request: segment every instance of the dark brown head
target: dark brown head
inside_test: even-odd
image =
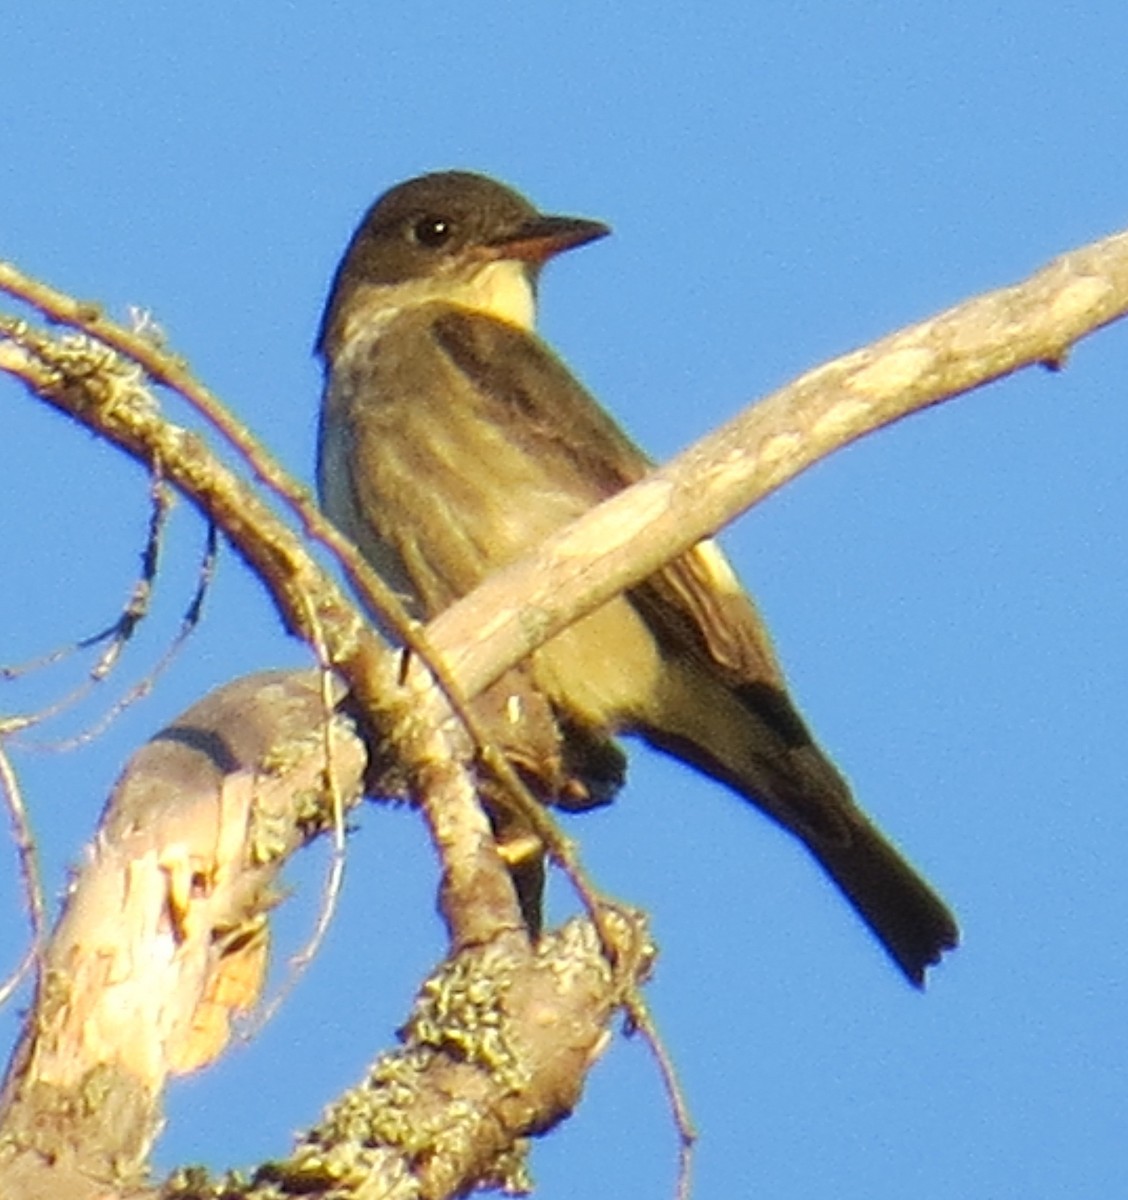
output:
[[[450,171],[426,175],[401,183],[381,196],[366,214],[352,238],[335,275],[317,341],[318,352],[328,356],[359,308],[383,314],[431,299],[450,299],[523,324],[531,323],[532,290],[538,268],[554,254],[609,234],[607,225],[586,219],[542,215],[522,195],[490,178],[469,172]],[[528,322],[521,319],[525,303],[517,293],[520,288],[527,294]],[[504,270],[488,269],[499,263],[513,264]]]

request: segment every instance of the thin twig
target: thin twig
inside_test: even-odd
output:
[[[289,960],[288,976],[272,999],[264,1005],[254,1021],[250,1036],[256,1036],[278,1011],[316,956],[326,937],[339,904],[346,862],[346,832],[343,800],[337,773],[333,727],[335,719],[334,678],[318,616],[308,597],[303,595],[310,627],[314,631],[313,646],[319,669],[319,685],[322,719],[320,728],[323,762],[323,781],[329,795],[333,835],[331,860],[328,873],[322,889],[317,922],[305,946]]]
[[[161,655],[141,679],[131,686],[103,715],[97,722],[69,738],[45,742],[29,743],[39,747],[58,752],[68,751],[86,744],[101,735],[128,708],[151,693],[159,679],[172,664],[190,637],[199,626],[206,596],[214,580],[218,558],[218,543],[216,525],[208,523],[204,548],[198,569],[196,588],[183,616],[179,630]]]
[[[678,1140],[678,1170],[675,1200],[688,1200],[691,1193],[692,1159],[698,1134],[677,1072],[677,1068],[653,1017],[638,988],[634,986],[624,1003],[630,1025],[639,1032],[648,1046],[657,1064]]]
[[[38,851],[31,828],[19,781],[2,739],[0,739],[0,789],[4,794],[4,803],[8,812],[19,862],[32,941],[26,955],[11,977],[0,988],[0,1004],[4,1003],[19,984],[32,965],[39,962],[46,937],[46,904]]]
[[[3,727],[6,732],[21,732],[52,719],[81,701],[109,676],[139,624],[148,613],[158,568],[160,539],[171,505],[172,494],[160,477],[159,466],[154,465],[150,486],[151,511],[145,546],[141,556],[141,572],[121,613],[110,625],[99,632],[23,663],[0,668],[0,679],[13,680],[64,660],[73,654],[109,640],[109,645],[88,673],[85,681],[48,706],[35,712],[4,718]],[[118,702],[93,731],[89,731],[65,742],[35,743],[36,748],[62,749],[91,740],[136,696]],[[208,544],[215,555],[214,529]]]

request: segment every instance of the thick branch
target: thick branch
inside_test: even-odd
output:
[[[1072,344],[1128,313],[1128,233],[1122,233],[1060,257],[1023,283],[980,296],[809,372],[748,409],[630,489],[610,499],[506,569],[495,574],[428,625],[428,638],[466,694],[473,694],[557,632],[654,571],[835,450],[908,415],[1032,365],[1060,368]]]
[[[328,821],[319,775],[323,770],[320,689],[313,673],[279,672],[243,679],[205,698],[135,755],[114,791],[99,834],[49,947],[34,1011],[6,1085],[0,1141],[0,1190],[6,1200],[92,1200],[141,1183],[166,1079],[210,1062],[227,1042],[231,1019],[256,1004],[265,966],[274,877],[287,856]],[[600,933],[581,920],[531,946],[484,817],[447,732],[422,728],[406,731],[407,752],[432,764],[422,799],[445,863],[443,897],[457,951],[422,988],[402,1052],[381,1056],[365,1083],[347,1095],[286,1161],[261,1169],[253,1185],[218,1188],[225,1197],[333,1194],[445,1197],[521,1175],[521,1141],[564,1118],[577,1101],[587,1072],[608,1040],[609,1019],[647,974],[653,954],[643,922],[631,913],[606,912]],[[335,729],[334,770],[347,803],[356,803],[364,764],[363,748],[347,726]],[[211,1186],[194,1177],[182,1181],[184,1196],[215,1196]],[[610,967],[601,939],[610,932],[616,966]]]
[[[97,838],[70,889],[67,904],[43,960],[34,1008],[0,1096],[3,1130],[0,1148],[0,1190],[5,1200],[100,1195],[107,1180],[126,1181],[142,1173],[160,1121],[160,1097],[168,1077],[198,1068],[217,1056],[228,1041],[232,1018],[256,1005],[268,956],[267,913],[276,898],[275,875],[294,849],[324,826],[321,695],[316,672],[276,672],[242,679],[211,694],[135,754],[113,791]],[[349,806],[358,801],[365,758],[362,745],[344,722],[334,729],[333,765],[339,790]]]
[[[534,950],[525,936],[514,932],[455,956],[424,984],[404,1033],[405,1049],[380,1057],[362,1084],[336,1104],[320,1125],[307,1134],[288,1161],[263,1168],[246,1196],[274,1200],[279,1195],[321,1195],[439,1200],[482,1187],[521,1188],[524,1181],[524,1139],[552,1127],[576,1107],[588,1071],[609,1042],[607,1025],[633,990],[646,979],[653,953],[644,923],[636,914],[616,913],[611,921],[616,966],[610,967],[599,936],[588,922],[577,919],[542,939]]]

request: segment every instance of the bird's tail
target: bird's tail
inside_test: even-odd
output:
[[[959,929],[947,906],[905,859],[865,818],[851,824],[849,839],[841,844],[823,844],[803,838],[809,849],[907,977],[916,987],[923,987],[926,968],[937,963],[944,952],[957,946]]]
[[[730,786],[802,841],[876,936],[906,977],[917,987],[923,986],[925,970],[958,943],[958,927],[946,904],[857,807],[844,780],[814,742],[785,692],[769,684],[718,687],[695,671],[680,677],[685,689],[678,688],[677,672],[667,672],[673,691],[668,692],[657,721],[650,719],[640,731],[652,744],[687,761]]]

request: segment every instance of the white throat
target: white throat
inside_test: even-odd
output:
[[[356,334],[379,336],[391,321],[412,308],[435,302],[455,304],[506,322],[530,332],[535,326],[536,305],[534,288],[525,265],[519,261],[501,259],[484,264],[472,273],[461,277],[453,276],[418,279],[392,285],[365,285],[352,303],[343,336],[347,342]]]
[[[525,264],[517,261],[501,259],[487,264],[446,295],[452,301],[530,331],[534,328],[536,314],[534,289]]]

